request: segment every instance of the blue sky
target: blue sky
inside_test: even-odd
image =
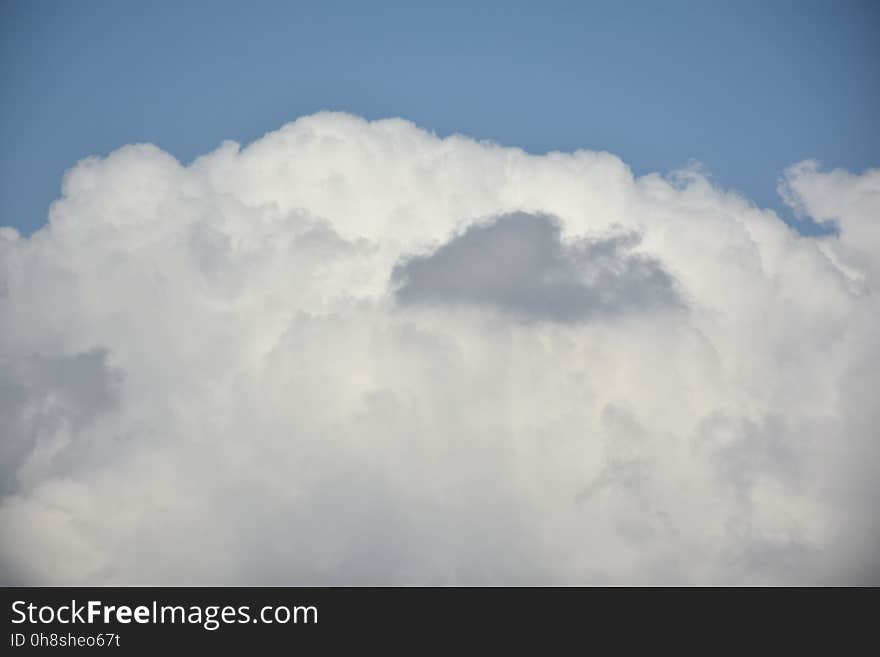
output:
[[[30,233],[45,222],[48,205],[59,194],[62,172],[89,154],[103,154],[130,142],[154,142],[185,162],[230,138],[246,143],[294,118],[323,109],[344,110],[370,118],[402,116],[442,135],[457,132],[538,152],[583,148],[608,150],[624,158],[637,173],[669,170],[699,159],[723,186],[733,188],[791,218],[774,191],[783,168],[806,157],[857,171],[880,165],[880,2],[481,2],[235,2],[60,2],[3,0],[0,8],[0,72],[3,88],[0,121],[0,223]]]

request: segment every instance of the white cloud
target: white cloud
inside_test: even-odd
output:
[[[788,171],[781,189],[792,204],[815,219],[838,222],[840,237],[801,237],[774,215],[712,185],[696,170],[635,178],[625,164],[607,152],[536,155],[456,136],[442,140],[398,119],[370,123],[344,114],[319,114],[298,120],[244,148],[230,142],[186,167],[153,146],[129,146],[69,171],[47,227],[26,240],[10,228],[0,231],[0,495],[0,577],[8,583],[421,583],[876,582],[880,573],[876,501],[880,491],[878,290],[880,170],[857,175],[801,163]],[[510,212],[556,218],[538,266],[519,250],[492,249],[488,271],[468,251],[463,275],[447,256],[496,217]],[[461,287],[487,271],[508,272],[519,287],[496,280],[471,296]],[[420,262],[419,300],[399,295],[400,276]],[[671,299],[618,313],[644,294]],[[599,299],[603,312],[561,312],[568,299],[592,309]],[[437,293],[436,275],[455,278],[454,295]]]

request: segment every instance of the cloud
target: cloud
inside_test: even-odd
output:
[[[560,321],[586,320],[592,317],[651,310],[679,305],[673,280],[655,259],[625,252],[639,242],[639,234],[631,233],[592,241],[585,239],[570,245],[561,243],[561,227],[550,217],[519,212],[498,217],[485,223],[473,224],[428,255],[408,258],[394,268],[392,275],[397,285],[396,297],[402,304],[464,304],[487,305],[529,319]]]
[[[788,202],[815,219],[837,222],[839,235],[803,237],[770,212],[713,185],[696,169],[637,177],[614,155],[585,151],[536,155],[458,136],[441,139],[399,119],[371,122],[343,114],[322,113],[297,120],[245,147],[229,142],[185,166],[156,147],[141,144],[82,161],[67,173],[47,226],[28,238],[0,228],[0,579],[18,584],[189,584],[878,583],[880,447],[876,441],[880,355],[876,228],[878,172],[825,172],[812,162],[789,168],[781,187]]]

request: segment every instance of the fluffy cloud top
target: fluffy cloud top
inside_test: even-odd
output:
[[[880,576],[878,495],[880,483],[880,373],[880,170],[857,175],[801,163],[787,171],[780,190],[797,211],[838,224],[838,236],[802,237],[771,212],[711,185],[697,169],[638,177],[611,154],[583,151],[538,156],[458,136],[440,139],[402,120],[369,122],[344,114],[319,114],[298,120],[244,148],[229,142],[186,167],[152,145],[129,146],[71,169],[46,227],[28,239],[0,228],[0,578],[6,583],[490,584],[539,583],[877,583]]]

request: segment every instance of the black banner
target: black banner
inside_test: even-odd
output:
[[[864,642],[876,620],[877,596],[873,589],[848,589],[474,588],[9,588],[3,589],[5,625],[4,655],[36,650],[101,650],[110,655],[169,650],[340,649],[354,644],[366,649],[400,648],[420,652],[431,648],[460,649],[512,645],[546,654],[590,650],[609,643],[617,649],[697,646],[713,651],[719,647],[765,648],[772,644],[785,649],[803,643],[839,650]]]

